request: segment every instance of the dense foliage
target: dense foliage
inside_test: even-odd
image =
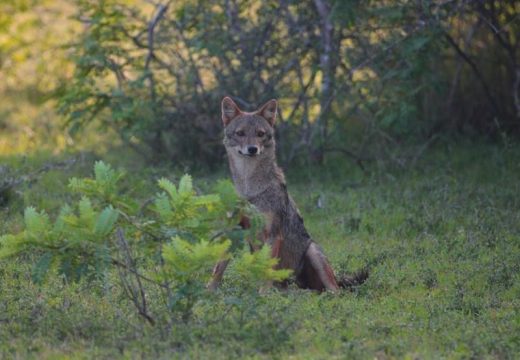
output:
[[[76,69],[72,81],[61,98],[61,108],[73,131],[96,119],[105,127],[116,129],[130,145],[150,145],[154,158],[194,159],[210,161],[220,156],[222,149],[219,145],[219,101],[225,95],[231,95],[244,108],[251,109],[269,98],[280,98],[281,106],[279,129],[284,139],[283,157],[286,162],[301,154],[320,162],[328,151],[341,152],[360,161],[387,152],[387,148],[408,139],[426,143],[440,134],[453,132],[498,135],[518,131],[520,71],[518,60],[519,4],[514,1],[335,1],[331,0],[285,1],[165,1],[152,8],[139,1],[78,1],[77,19],[84,23],[85,29],[72,48]]]
[[[206,292],[205,287],[211,276],[211,268],[218,262],[231,258],[231,237],[236,241],[235,249],[244,247],[243,240],[247,231],[236,228],[241,216],[247,209],[235,194],[229,182],[221,182],[217,188],[220,194],[196,195],[189,175],[184,175],[180,180],[178,187],[164,177],[157,183],[162,191],[156,195],[150,210],[152,217],[144,215],[147,206],[140,206],[118,189],[118,183],[125,175],[102,162],[97,162],[94,169],[95,177],[84,179],[72,178],[69,183],[70,189],[83,195],[74,208],[68,205],[63,206],[53,224],[45,211],[40,212],[29,206],[24,213],[25,230],[17,234],[9,234],[0,237],[0,259],[16,256],[30,252],[40,254],[32,270],[33,281],[41,284],[49,270],[53,269],[68,280],[78,280],[84,276],[104,278],[111,267],[118,267],[122,287],[141,315],[151,323],[156,323],[147,306],[145,281],[160,289],[168,310],[175,314],[180,312],[185,320],[199,298]],[[245,284],[250,283],[258,286],[265,282],[286,279],[291,273],[286,270],[273,270],[277,260],[270,258],[270,252],[267,247],[253,256],[243,252],[238,258],[236,268]],[[252,227],[252,237],[259,227]]]
[[[196,161],[210,162],[220,156],[219,100],[229,94],[245,109],[252,109],[269,98],[281,99],[279,132],[284,139],[282,155],[286,162],[298,157],[320,161],[326,153],[339,152],[360,162],[386,156],[404,142],[428,145],[444,134],[486,135],[495,139],[518,134],[520,75],[518,60],[519,5],[515,0],[399,1],[338,1],[334,0],[278,1],[235,0],[231,1],[195,0],[152,2],[141,0],[76,1],[52,0],[8,0],[0,3],[0,74],[4,80],[0,86],[0,151],[12,153],[27,148],[63,149],[92,138],[88,125],[110,129],[110,144],[118,138],[153,159],[173,159],[186,163]],[[72,135],[82,129],[81,135],[73,138],[59,130],[64,121]],[[34,134],[41,133],[53,140],[51,147]],[[57,108],[62,112],[61,118],[54,113]]]

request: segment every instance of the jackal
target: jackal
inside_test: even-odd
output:
[[[288,193],[283,172],[276,163],[275,150],[274,127],[277,114],[277,100],[271,100],[254,112],[242,112],[230,97],[224,97],[221,106],[224,129],[224,144],[227,152],[232,178],[238,193],[256,207],[264,215],[266,224],[263,233],[263,242],[270,245],[273,257],[279,258],[277,268],[292,269],[298,286],[321,291],[325,290],[336,292],[340,286],[349,286],[361,283],[366,279],[367,273],[363,271],[351,278],[337,279],[325,255],[317,243],[312,240],[305,227],[304,222],[294,202]],[[208,286],[213,289],[217,287],[228,262],[221,262],[214,267],[213,280]],[[242,219],[241,225],[247,228],[248,219]]]

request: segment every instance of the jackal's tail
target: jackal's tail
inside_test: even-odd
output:
[[[353,274],[339,274],[336,279],[338,284],[341,288],[347,289],[351,289],[356,286],[363,284],[369,276],[369,271],[366,267],[359,270]]]

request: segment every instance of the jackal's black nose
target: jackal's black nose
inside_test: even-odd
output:
[[[257,154],[258,150],[259,149],[255,146],[248,146],[247,150],[250,155],[254,155]]]

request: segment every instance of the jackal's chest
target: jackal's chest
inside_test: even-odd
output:
[[[256,183],[248,179],[246,179],[239,177],[234,177],[234,181],[235,187],[239,195],[244,198],[249,200],[251,198],[255,196],[259,191],[259,185]]]
[[[233,181],[236,189],[240,196],[248,199],[256,195],[264,189],[267,184],[263,183],[258,173],[258,164],[253,159],[245,159],[241,156],[232,156],[230,160]]]

